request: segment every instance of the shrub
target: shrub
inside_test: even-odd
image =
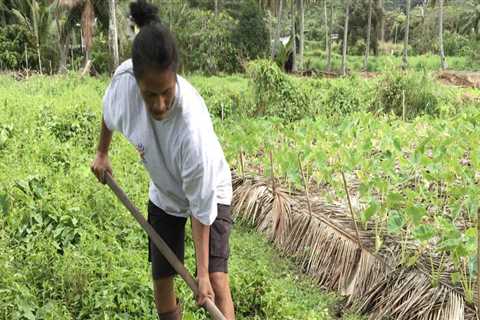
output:
[[[238,54],[249,59],[253,59],[265,57],[269,48],[269,36],[265,21],[265,16],[257,1],[253,0],[243,1],[233,2],[228,5],[228,11],[232,17],[238,21],[232,35],[232,41],[237,50]]]
[[[316,113],[311,108],[312,103],[305,91],[298,86],[285,74],[280,70],[276,64],[267,59],[250,62],[247,67],[247,73],[251,81],[254,93],[254,98],[256,104],[254,114],[258,116],[275,116],[287,121],[293,121],[301,119],[307,116],[312,116]]]
[[[405,94],[406,118],[410,119],[423,114],[438,115],[440,102],[442,95],[434,81],[427,73],[413,72],[404,73],[400,71],[393,70],[385,72],[384,76],[380,78],[377,84],[375,102],[372,106],[374,111],[379,112],[393,113],[398,116],[402,116],[403,112],[403,91]]]
[[[27,46],[27,55],[29,62],[29,67],[31,68],[37,66],[37,57],[35,49],[34,50],[33,40],[28,33],[26,29],[21,26],[16,24],[12,24],[0,28],[0,67],[6,69],[13,69],[24,68],[26,67],[25,60],[25,46]]]
[[[457,33],[453,33],[447,30],[444,33],[444,45],[445,55],[450,56],[464,56],[470,52],[470,40],[466,37]]]
[[[356,77],[349,77],[326,82],[325,92],[321,109],[324,114],[328,116],[332,116],[339,115],[344,116],[357,111],[365,110],[372,102],[371,91],[366,81],[363,80]]]
[[[94,38],[92,49],[92,65],[95,72],[100,73],[108,73],[113,60],[110,53],[108,45],[108,40],[106,36],[102,33],[98,33]]]
[[[216,16],[213,12],[196,9],[187,9],[184,16],[177,22],[177,26],[174,29],[180,50],[181,59],[181,63],[186,71],[199,71],[208,74],[214,74],[220,72],[232,72],[237,71],[240,67],[235,49],[232,43],[232,37],[233,31],[236,27],[236,21],[224,12]]]

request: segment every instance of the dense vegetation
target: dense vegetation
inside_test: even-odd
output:
[[[2,276],[0,280],[0,319],[144,319],[155,315],[146,247],[146,236],[130,215],[109,190],[97,182],[89,170],[89,163],[93,155],[101,115],[99,106],[107,80],[81,79],[75,76],[50,78],[36,77],[22,83],[3,75],[0,79],[0,98],[3,106],[0,111],[0,268]],[[332,319],[339,299],[332,294],[325,294],[294,272],[290,262],[279,259],[267,243],[258,236],[237,225],[232,239],[232,287],[239,319]],[[138,156],[125,140],[116,134],[111,152],[115,177],[141,210],[146,211],[148,177],[138,160]],[[195,311],[194,301],[186,285],[178,281],[181,295],[188,311],[186,319],[205,319],[204,311]],[[192,270],[194,263],[193,243],[187,231],[187,266]]]
[[[341,60],[344,34],[347,30],[346,54],[353,57],[348,60],[345,67],[351,70],[383,71],[386,65],[401,66],[400,58],[406,47],[413,60],[410,64],[414,68],[439,69],[441,65],[439,55],[448,57],[444,66],[456,70],[471,70],[479,66],[480,3],[476,0],[470,0],[444,1],[410,1],[411,10],[406,11],[406,1],[372,0],[371,13],[371,24],[369,24],[370,0],[352,1],[315,1],[295,0],[295,7],[287,0],[245,0],[241,1],[205,0],[154,1],[160,8],[162,20],[175,34],[182,53],[183,71],[188,72],[214,73],[244,71],[245,61],[275,55],[277,61],[282,67],[289,61],[289,68],[324,70],[342,70]],[[112,71],[117,56],[113,49],[115,42],[118,46],[118,60],[122,61],[129,57],[131,39],[134,35],[134,28],[128,18],[128,0],[107,1],[93,0],[4,0],[0,9],[0,69],[28,69],[49,73],[81,69],[89,59],[93,62],[92,74]],[[285,48],[277,39],[281,37],[291,37],[295,25],[295,43],[289,41]],[[367,33],[370,28],[368,51],[371,61],[365,65],[364,56],[367,52]],[[345,7],[349,6],[349,24],[345,30]],[[409,20],[409,43],[405,47],[404,40]],[[116,3],[115,16],[109,6]],[[294,44],[296,48],[295,60],[291,55]],[[333,66],[327,63],[331,51]],[[112,32],[113,21],[117,24],[116,32]],[[293,16],[296,24],[291,23]],[[440,26],[444,32],[439,33]]]
[[[273,173],[280,184],[288,190],[306,190],[335,204],[346,200],[343,173],[355,203],[353,217],[362,228],[374,231],[374,252],[384,251],[387,242],[393,238],[400,249],[399,267],[414,269],[427,252],[431,257],[428,275],[433,290],[443,280],[460,289],[464,300],[472,306],[478,272],[478,238],[480,191],[480,93],[468,76],[478,76],[480,65],[480,0],[316,0],[189,0],[169,1],[151,0],[159,5],[162,21],[174,32],[181,54],[181,70],[205,99],[230,166],[241,172],[240,153],[247,173],[268,179]],[[155,316],[146,251],[146,237],[111,193],[96,182],[88,167],[94,153],[101,115],[101,99],[115,66],[130,56],[131,41],[136,31],[127,17],[129,0],[4,0],[0,2],[0,70],[6,74],[0,75],[0,296],[0,319],[140,319]],[[320,289],[296,272],[289,258],[281,258],[263,238],[238,222],[232,240],[232,288],[239,319],[334,319],[342,308],[341,299]],[[137,205],[145,211],[148,178],[131,146],[116,134],[111,154],[115,176]],[[187,308],[186,319],[205,319],[205,312],[196,309],[186,285],[179,283],[180,294]],[[449,87],[437,81],[447,67],[454,76],[464,73],[468,88]],[[194,256],[189,236],[186,263],[192,269]],[[359,319],[354,315],[342,315],[344,319]],[[300,174],[299,160],[305,172]],[[273,152],[273,166],[268,155]]]

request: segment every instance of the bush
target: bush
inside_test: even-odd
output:
[[[21,26],[16,24],[12,24],[0,28],[0,67],[3,69],[17,69],[26,67],[25,58],[25,46],[27,46],[27,55],[29,63],[29,68],[37,67],[37,56],[34,47],[33,41],[26,29]]]
[[[92,66],[96,73],[108,73],[110,69],[110,66],[113,62],[108,45],[108,40],[106,36],[102,33],[98,33],[94,38],[92,49]]]
[[[233,72],[239,70],[240,66],[236,52],[232,42],[233,32],[237,25],[236,21],[225,13],[220,13],[217,17],[213,12],[196,9],[188,9],[180,20],[176,22],[177,26],[174,28],[178,44],[180,49],[181,62],[185,71],[197,71],[208,74],[214,74],[220,72]]]
[[[236,27],[233,31],[232,38],[233,43],[237,50],[239,55],[246,58],[251,59],[263,58],[267,54],[269,47],[269,36],[265,21],[265,16],[262,9],[259,6],[257,0],[249,0],[247,1],[238,1],[228,5],[228,11],[232,17],[238,21]]]
[[[463,56],[467,55],[470,51],[470,40],[465,36],[447,31],[444,31],[444,45],[445,55],[450,56]]]
[[[247,67],[247,73],[250,79],[253,88],[256,106],[255,107],[254,115],[259,116],[275,116],[287,121],[292,121],[299,120],[308,116],[314,116],[316,112],[311,108],[312,102],[306,92],[298,86],[271,61],[264,59],[250,62]]]
[[[325,93],[322,102],[321,110],[326,115],[330,117],[335,116],[344,116],[349,114],[355,112],[367,109],[372,101],[372,96],[371,91],[366,81],[363,80],[356,77],[350,77],[348,78],[342,78],[326,82],[326,86],[323,90]]]
[[[199,91],[205,102],[211,115],[220,118],[224,118],[229,117],[233,114],[239,112],[241,108],[244,109],[249,105],[246,100],[246,96],[241,93],[237,91],[225,90],[222,88],[218,89],[214,87],[210,86],[200,87],[196,86]]]
[[[406,119],[411,119],[422,114],[439,115],[439,107],[442,97],[442,93],[437,89],[438,87],[427,73],[411,72],[404,73],[400,71],[393,70],[385,72],[384,76],[380,78],[377,84],[375,101],[373,105],[373,111],[380,112],[393,113],[398,116],[402,116],[403,112],[403,91],[405,94]]]
[[[364,39],[360,38],[355,43],[355,45],[350,48],[349,54],[355,56],[362,56],[365,54],[366,46],[366,42]]]

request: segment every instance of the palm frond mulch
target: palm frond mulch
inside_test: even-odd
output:
[[[336,291],[348,297],[348,306],[364,314],[368,314],[369,319],[430,320],[478,320],[474,307],[466,303],[462,287],[451,285],[448,270],[441,274],[437,286],[433,287],[428,263],[437,263],[438,257],[431,257],[423,254],[414,266],[407,268],[400,266],[401,247],[398,239],[386,236],[381,250],[375,252],[375,233],[371,230],[359,230],[357,235],[355,225],[346,206],[341,203],[329,203],[317,196],[308,198],[300,192],[290,193],[278,186],[273,189],[270,182],[258,177],[239,177],[233,173],[232,178],[234,193],[232,207],[235,218],[255,228],[266,236],[279,250],[283,255],[292,257],[301,270],[317,281],[320,286]]]

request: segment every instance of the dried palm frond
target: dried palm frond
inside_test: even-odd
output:
[[[261,181],[246,182],[242,185],[238,185],[238,178],[232,181],[234,187],[237,183],[236,194],[233,201],[233,214],[250,225],[255,226],[257,230],[267,235],[270,240],[276,243],[283,243],[285,240],[285,235],[289,234],[290,220],[290,210],[291,204],[288,196],[281,188],[276,188],[274,194],[270,187],[265,182]]]
[[[304,272],[312,276],[320,285],[335,290],[348,297],[348,305],[370,315],[370,319],[381,319],[387,317],[393,319],[437,319],[453,320],[476,319],[474,308],[466,303],[461,289],[448,283],[449,276],[441,274],[439,286],[435,287],[425,265],[406,270],[400,266],[400,251],[413,248],[415,244],[404,240],[401,246],[399,240],[389,236],[384,237],[385,244],[380,252],[375,252],[375,233],[371,230],[355,230],[355,223],[349,215],[347,207],[341,203],[328,203],[319,197],[310,197],[311,211],[306,208],[307,198],[296,191],[295,195],[274,191],[265,182],[258,178],[239,178],[233,175],[234,190],[233,211],[236,218],[246,222],[267,235],[281,252],[293,258]],[[437,261],[433,258],[420,257],[419,261]]]
[[[464,312],[465,308],[463,298],[457,293],[442,285],[435,288],[431,287],[431,279],[424,274],[419,273],[414,270],[405,270],[399,269],[389,274],[383,281],[376,284],[369,292],[360,309],[362,311],[369,314],[369,319],[381,319],[387,316],[392,318],[401,320],[414,319],[431,319],[454,320],[466,318]]]

